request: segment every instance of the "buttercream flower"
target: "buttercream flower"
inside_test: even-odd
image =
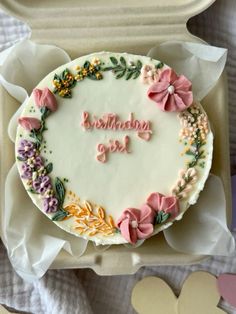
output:
[[[40,108],[46,107],[47,108],[52,112],[57,110],[57,101],[53,93],[46,87],[47,88],[41,89],[43,90],[35,88],[33,91],[33,94],[36,105]]]
[[[40,156],[36,156],[34,159],[34,166],[36,170],[40,169],[43,165],[43,158]]]
[[[44,199],[43,201],[44,211],[48,213],[56,212],[58,208],[58,202],[57,198],[51,196],[49,197]]]
[[[154,212],[147,204],[144,204],[141,208],[140,210],[135,208],[129,208],[125,210],[124,211],[121,216],[117,221],[117,225],[120,230],[123,237],[129,242],[133,244],[135,244],[136,243],[138,239],[145,239],[149,237],[153,232],[154,228],[153,225],[155,213]]]
[[[33,130],[33,129],[37,130],[40,129],[41,125],[41,123],[39,119],[30,117],[22,117],[18,119],[19,124],[25,129],[29,131]]]
[[[158,82],[159,78],[159,74],[160,70],[156,69],[154,65],[144,65],[141,70],[141,79],[143,83],[147,84],[151,84],[155,82]]]
[[[33,169],[37,170],[41,168],[43,165],[43,160],[41,156],[34,156],[27,159],[27,165],[28,165]]]
[[[21,169],[22,169],[22,173],[21,177],[25,179],[31,179],[32,177],[32,172],[33,172],[31,167],[27,163],[23,163]]]
[[[183,75],[178,76],[172,69],[168,68],[161,72],[159,77],[159,81],[154,83],[149,89],[147,93],[149,98],[156,102],[158,106],[161,110],[166,111],[182,111],[189,107],[193,102],[192,85],[190,81]]]
[[[18,148],[18,152],[19,156],[20,157],[24,159],[30,158],[34,156],[35,156],[36,152],[35,145],[33,142],[26,140],[21,140],[20,144]]]
[[[173,218],[177,216],[179,212],[179,206],[177,197],[173,196],[165,196],[160,193],[156,192],[157,193],[153,193],[148,197],[147,202],[147,204],[155,211],[158,213],[161,211],[165,213],[167,213],[171,214],[171,218]]]
[[[52,185],[51,187],[51,181],[49,177],[47,176],[40,176],[36,178],[33,182],[33,187],[37,193],[43,194],[45,193],[47,189],[51,189]]]
[[[101,64],[101,63],[100,59],[96,58],[93,58],[91,63],[96,66]]]

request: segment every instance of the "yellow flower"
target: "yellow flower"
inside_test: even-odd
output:
[[[90,72],[93,73],[95,69],[93,64],[90,64],[89,69]]]
[[[83,80],[83,75],[79,74],[78,73],[75,77],[76,82],[77,81],[79,81]]]
[[[53,80],[53,85],[58,89],[62,88],[61,87],[61,83],[59,81],[55,80]]]
[[[102,74],[99,72],[98,72],[95,74],[97,79],[99,80],[102,79]]]
[[[69,82],[65,80],[62,81],[64,86],[67,87],[69,86]]]
[[[87,76],[88,72],[87,69],[83,68],[82,73],[83,76]]]
[[[63,97],[68,94],[69,94],[69,90],[70,89],[66,88],[61,90],[60,89],[59,94],[62,98]]]
[[[64,90],[60,90],[59,93],[59,94],[62,98],[65,94]]]
[[[66,77],[67,80],[69,81],[73,80],[73,75],[71,74],[67,74]]]

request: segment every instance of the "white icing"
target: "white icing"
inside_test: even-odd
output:
[[[138,226],[138,224],[136,220],[132,220],[134,221],[131,221],[131,224],[132,228],[136,229]]]
[[[168,90],[169,94],[174,94],[175,89],[173,85],[170,85],[167,90]]]
[[[180,156],[184,149],[183,144],[179,142],[179,134],[181,127],[177,112],[162,112],[147,96],[148,85],[142,83],[140,77],[134,80],[115,79],[113,72],[103,72],[103,80],[95,81],[87,79],[78,83],[72,90],[72,99],[67,99],[56,96],[58,103],[58,110],[50,115],[46,121],[47,130],[43,134],[47,143],[46,153],[42,150],[42,156],[53,163],[53,171],[50,175],[53,180],[57,177],[68,178],[69,182],[65,184],[67,189],[72,191],[83,201],[87,200],[106,209],[107,215],[111,215],[116,222],[123,210],[129,207],[139,208],[152,192],[159,192],[169,196],[173,186],[178,178],[179,169],[185,169],[189,156]],[[122,121],[132,112],[137,120],[147,120],[151,121],[152,135],[149,141],[142,141],[134,130],[119,131],[98,129],[85,131],[81,124],[81,118],[84,111],[99,117],[109,113],[116,113]],[[185,200],[181,202],[180,215],[175,219],[180,219],[190,204],[194,204],[203,188],[211,166],[213,143],[213,136],[211,132],[207,136],[207,144],[203,147],[206,151],[205,169],[198,167],[198,180]],[[110,63],[109,56],[116,56],[119,60],[120,54],[112,53],[97,53],[87,56],[81,57],[55,70],[40,82],[37,88],[47,87],[53,91],[52,81],[55,73],[59,74],[67,67],[74,75],[76,66],[82,66],[85,61],[97,57],[107,64]],[[110,139],[116,139],[122,142],[125,135],[130,136],[129,154],[114,153],[109,155],[106,164],[96,161],[97,147],[98,143],[108,143]],[[85,234],[79,235],[74,228],[74,217],[64,221],[55,223],[65,230],[78,236],[92,240],[97,244],[112,244],[125,243],[126,241],[119,233],[107,237],[97,234],[91,237]],[[126,54],[122,54],[127,62],[141,60],[143,64],[154,64],[159,63],[147,57]],[[30,107],[35,105],[31,95],[21,115],[40,118],[40,113],[37,107],[35,113],[30,112]],[[17,131],[16,150],[22,138],[31,139],[28,132],[19,126]],[[37,194],[28,193],[33,202],[43,211],[42,200]],[[172,221],[154,229],[156,233],[172,224]],[[21,173],[21,162],[17,160],[18,168]],[[23,180],[24,185],[28,191],[27,180]],[[173,93],[172,86],[168,87],[168,92]],[[70,203],[67,198],[65,204]],[[53,214],[47,214],[50,218]]]

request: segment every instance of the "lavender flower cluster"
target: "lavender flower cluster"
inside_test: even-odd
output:
[[[28,181],[28,185],[37,193],[41,195],[43,200],[43,204],[45,212],[50,213],[58,211],[58,201],[54,194],[50,177],[47,174],[44,164],[43,158],[39,155],[34,142],[29,141],[24,139],[20,143],[18,150],[18,155],[19,159],[23,161],[22,168],[22,178],[27,179]]]

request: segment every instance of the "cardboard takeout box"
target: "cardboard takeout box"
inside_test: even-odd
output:
[[[169,40],[178,40],[203,42],[190,34],[185,26],[188,19],[206,9],[215,0],[149,0],[144,2],[140,0],[132,1],[122,0],[118,1],[110,0],[51,1],[53,0],[34,1],[20,0],[22,1],[2,0],[0,6],[11,14],[27,23],[32,29],[31,39],[38,43],[54,44],[66,50],[70,55],[72,59],[82,55],[101,50],[133,53],[146,55],[150,48],[161,42]],[[134,249],[127,248],[122,245],[114,246],[105,251],[97,249],[90,243],[84,255],[77,260],[62,250],[50,268],[92,268],[96,273],[104,275],[129,274],[136,272],[143,265],[172,265],[196,263],[205,257],[184,254],[176,252],[167,245],[161,233],[144,243],[141,247]],[[214,153],[212,172],[221,177],[224,185],[227,203],[227,213],[228,221],[231,221],[231,206],[229,156],[227,87],[225,74],[223,74],[214,88],[202,103],[209,116],[215,132]],[[8,139],[7,130],[9,120],[19,105],[0,85],[0,156],[1,167],[0,171],[1,199],[1,210],[4,210],[4,184],[7,173],[14,161],[14,144]],[[214,110],[210,109],[213,103]]]

